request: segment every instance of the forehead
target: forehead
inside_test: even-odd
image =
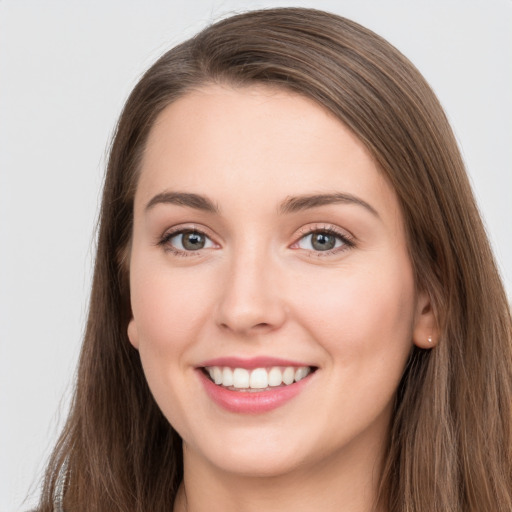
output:
[[[365,146],[341,121],[313,100],[292,92],[261,86],[239,88],[217,85],[210,85],[186,94],[166,108],[157,119],[150,133],[142,162],[141,174],[136,196],[136,203],[150,200],[151,196],[169,189],[216,195],[215,200],[222,201],[243,193],[244,200],[260,204],[261,195],[274,197],[277,202],[287,195],[330,192],[334,189],[356,195],[363,195],[377,202],[396,202],[392,191]]]

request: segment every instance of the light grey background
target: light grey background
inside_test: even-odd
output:
[[[94,249],[94,231],[107,144],[123,102],[143,71],[165,50],[226,14],[261,7],[298,5],[325,9],[356,20],[387,38],[415,63],[435,89],[455,129],[500,266],[508,292],[512,298],[512,246],[511,235],[512,203],[511,140],[512,130],[512,0],[417,0],[219,1],[49,0],[0,0],[0,512],[25,510],[35,503],[35,496],[22,503],[30,488],[37,494],[37,481],[66,413],[86,313]]]

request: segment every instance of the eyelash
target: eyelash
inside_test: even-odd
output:
[[[177,236],[192,233],[204,236],[206,238],[211,241],[211,239],[202,229],[198,229],[193,227],[188,227],[186,228],[177,228],[171,231],[165,233],[162,237],[158,242],[157,245],[164,247],[165,250],[170,252],[175,255],[180,257],[199,256],[201,253],[201,249],[197,250],[182,250],[177,248],[170,243],[171,239]]]
[[[300,230],[300,235],[292,245],[297,245],[300,241],[306,237],[316,233],[320,233],[333,236],[342,242],[341,247],[336,247],[330,250],[320,251],[308,250],[308,252],[315,255],[315,257],[324,257],[340,253],[355,247],[355,242],[352,237],[342,232],[334,226],[317,225],[313,227],[304,228]],[[170,243],[171,239],[177,236],[189,233],[195,233],[203,236],[210,240],[212,239],[201,229],[191,227],[189,228],[178,228],[164,234],[157,244],[178,257],[199,256],[204,249],[192,250],[182,250],[177,248]]]
[[[317,225],[313,227],[304,228],[300,230],[301,236],[291,245],[296,245],[303,239],[308,236],[318,233],[325,234],[333,236],[342,242],[341,247],[335,247],[335,248],[323,251],[316,251],[310,250],[309,252],[316,257],[325,257],[337,254],[348,250],[356,246],[354,238],[345,232],[341,232],[337,227],[330,225],[329,226],[323,225]]]

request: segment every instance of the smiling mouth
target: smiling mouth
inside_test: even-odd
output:
[[[217,366],[208,366],[202,368],[203,373],[215,384],[231,391],[248,392],[259,392],[266,391],[277,388],[289,386],[300,381],[315,371],[318,368],[309,366],[294,367],[290,366],[276,366],[268,368],[255,368],[251,370],[244,368],[236,368]]]

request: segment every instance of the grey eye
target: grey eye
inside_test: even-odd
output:
[[[311,243],[312,247],[316,250],[321,251],[329,250],[334,248],[336,243],[336,237],[332,235],[324,233],[312,233],[311,236]]]
[[[193,233],[182,233],[182,243],[183,247],[187,250],[195,250],[202,249],[205,244],[205,236],[199,233],[191,232]]]
[[[302,249],[317,251],[327,251],[342,246],[344,243],[340,236],[323,231],[317,231],[308,234],[301,238],[298,244],[298,246]]]

